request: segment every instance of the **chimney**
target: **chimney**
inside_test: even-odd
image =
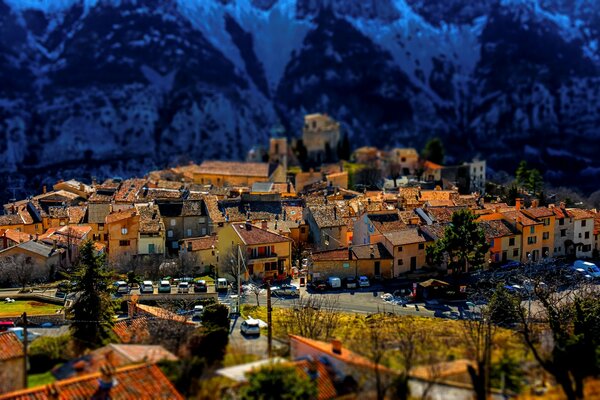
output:
[[[515,201],[515,207],[517,211],[521,209],[523,205],[523,199],[521,198],[517,198]]]
[[[334,211],[334,219],[337,220],[337,208],[334,204],[333,213]]]
[[[43,185],[42,189],[42,193],[45,194],[47,193],[47,189],[46,185]]]
[[[532,200],[531,204],[531,208],[537,208],[539,205],[539,200],[537,199],[533,199],[535,200]]]
[[[100,377],[98,380],[99,385],[98,388],[98,392],[101,393],[109,394],[111,389],[118,383],[114,378],[115,367],[109,365],[105,365],[100,368]]]
[[[374,246],[372,245],[371,244],[369,248],[370,250],[370,258],[374,258],[375,254],[374,256]]]
[[[245,223],[245,229],[249,231],[252,229],[251,221],[248,218]]]
[[[342,342],[338,339],[333,339],[331,342],[331,344],[332,352],[336,354],[342,354]]]
[[[261,222],[261,228],[265,230],[268,229],[268,224],[267,220],[263,219]]]

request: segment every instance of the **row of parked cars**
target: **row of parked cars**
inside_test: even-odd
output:
[[[315,291],[335,290],[348,289],[353,289],[366,288],[371,286],[368,276],[350,277],[344,278],[342,279],[338,277],[333,276],[326,279],[328,280],[314,280],[309,284],[309,288]]]
[[[155,285],[151,280],[146,280],[139,284],[139,288],[140,294],[152,294],[156,292],[159,293],[172,293],[172,287],[176,286],[177,293],[191,293],[208,292],[208,283],[204,280],[180,281],[174,285],[168,280],[161,280]],[[125,281],[118,281],[114,283],[114,285],[117,294],[129,294],[131,290],[131,286]],[[219,278],[216,285],[217,291],[224,289],[227,290],[228,284],[227,280],[223,278]]]

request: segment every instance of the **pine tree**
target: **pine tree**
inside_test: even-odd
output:
[[[93,241],[89,240],[81,245],[79,252],[80,256],[78,265],[73,277],[76,283],[77,298],[73,306],[72,313],[73,322],[71,326],[71,332],[79,350],[100,347],[108,342],[114,337],[112,333],[114,309],[110,294],[110,274],[106,268],[105,254],[96,254]]]
[[[440,138],[435,137],[429,140],[426,144],[422,152],[422,158],[431,162],[438,164],[443,164],[445,156],[445,150],[442,142]]]

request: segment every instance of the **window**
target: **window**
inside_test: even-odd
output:
[[[561,237],[565,237],[566,235],[566,231],[568,230],[564,229],[561,229],[560,232]]]
[[[559,225],[562,225],[560,226],[564,225],[564,218],[560,218],[559,221]]]
[[[543,240],[548,240],[549,238],[549,232],[543,232]]]
[[[172,238],[173,236],[173,230],[168,230],[167,233],[167,237]]]
[[[202,224],[206,223],[206,217],[200,217],[199,219],[199,223]]]
[[[62,226],[66,225],[65,224],[65,221],[63,220],[62,220],[58,223]]]
[[[514,249],[513,252],[513,257],[518,257],[519,255],[519,249]]]
[[[155,252],[155,244],[151,243],[149,244],[148,245],[148,253],[150,254],[154,254]]]
[[[130,246],[130,241],[128,240],[120,240],[119,242],[119,246],[123,247],[128,246]]]
[[[592,245],[588,244],[583,246],[583,251],[585,252],[587,252],[591,251],[591,246]]]
[[[192,235],[192,229],[190,229],[188,228],[186,232],[187,237],[193,236]]]
[[[549,218],[545,218],[543,221],[544,226],[546,226],[550,225],[550,220]]]
[[[304,233],[305,235],[306,229],[305,227],[301,227],[300,230],[300,231],[303,235]]]
[[[423,243],[419,243],[418,248],[419,250],[423,250],[424,249],[424,245]]]
[[[582,220],[581,222],[581,226],[584,227],[586,226],[586,222],[588,222],[586,220]]]
[[[104,241],[108,241],[108,234],[104,234]]]
[[[265,263],[265,271],[276,271],[277,269],[277,262],[267,262],[269,263]]]
[[[171,219],[170,221],[170,225],[173,226],[177,225],[176,224],[176,220],[175,219]]]
[[[174,249],[178,249],[179,247],[179,243],[177,241],[173,241],[171,244],[171,248]]]
[[[530,234],[534,234],[535,232],[535,228],[536,227],[532,226],[530,228]]]
[[[398,252],[402,252],[403,251],[403,247],[401,246],[398,247]]]
[[[403,260],[402,259],[398,259],[397,263],[399,266],[403,265]]]
[[[95,241],[99,241],[100,239],[100,235],[98,234],[93,234],[93,240]]]
[[[582,234],[580,232],[578,235],[578,238],[582,238]]]
[[[511,238],[509,238],[509,246],[515,246],[515,238],[513,237]]]
[[[191,253],[192,249],[192,244],[193,243],[189,242],[187,244],[187,251],[190,251]]]
[[[589,239],[590,235],[590,233],[591,232],[587,231],[584,233],[584,237],[585,239]]]
[[[128,232],[127,228],[123,227],[121,230],[122,235],[126,235]]]
[[[533,236],[529,237],[528,237],[527,241],[529,245],[535,244],[537,241],[537,237]]]
[[[99,223],[98,225],[98,229],[99,231],[103,231],[104,229],[104,225],[103,223]]]
[[[404,157],[402,157],[401,160],[401,162],[404,162],[402,163],[406,162],[406,158]]]
[[[207,233],[207,231],[205,227],[202,227],[201,230],[201,236],[205,236]]]
[[[491,239],[490,243],[490,247],[494,247],[494,239]]]

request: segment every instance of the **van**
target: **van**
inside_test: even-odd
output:
[[[327,280],[327,286],[331,289],[340,289],[342,285],[341,284],[341,279],[338,277],[329,277]]]
[[[218,278],[216,284],[216,291],[220,292],[227,291],[228,289],[228,281],[224,278]]]
[[[591,276],[593,278],[600,278],[600,270],[597,265],[591,262],[581,260],[577,260],[572,267],[576,270],[581,270],[585,271],[586,274]]]

